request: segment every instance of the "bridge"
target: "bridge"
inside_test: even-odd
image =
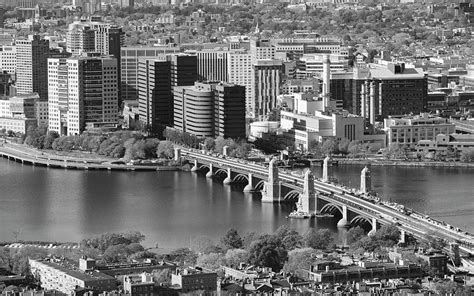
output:
[[[207,154],[200,150],[176,148],[175,153],[175,160],[185,158],[193,164],[191,171],[205,171],[207,178],[222,176],[224,184],[239,183],[245,183],[244,192],[262,192],[262,202],[280,203],[285,202],[293,202],[297,204],[298,210],[309,214],[320,213],[330,213],[340,217],[337,223],[338,227],[348,227],[365,224],[371,228],[369,235],[385,224],[396,224],[401,233],[400,241],[405,243],[406,233],[422,239],[425,234],[433,233],[448,242],[458,244],[461,251],[470,254],[474,254],[474,237],[470,234],[440,221],[435,220],[391,202],[383,201],[371,194],[371,178],[369,168],[364,168],[361,173],[361,185],[358,191],[332,182],[327,169],[329,158],[325,158],[322,178],[316,178],[308,171],[301,177],[285,171],[280,172],[274,160],[267,165],[224,156],[218,157]]]
[[[466,133],[470,134],[474,134],[474,121],[465,120],[463,121],[451,119],[448,121],[456,126],[455,127],[456,132]]]

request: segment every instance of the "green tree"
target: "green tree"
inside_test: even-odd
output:
[[[197,260],[196,264],[201,267],[203,267],[209,269],[213,271],[218,271],[216,270],[221,269],[221,267],[224,263],[224,255],[219,253],[212,253],[208,254],[203,254],[198,257]]]
[[[264,267],[269,267],[276,272],[280,271],[287,259],[288,254],[282,242],[277,237],[267,235],[262,237],[258,240],[253,242],[250,247],[249,252],[249,263],[257,266]]]
[[[232,228],[227,231],[227,233],[221,238],[220,242],[224,250],[233,249],[238,249],[242,247],[243,243],[242,239],[238,233],[234,228]]]
[[[213,151],[215,147],[215,140],[213,138],[207,137],[206,137],[204,141],[204,149],[208,151]]]
[[[461,153],[460,160],[463,162],[474,162],[474,148],[470,148],[463,150]]]
[[[343,138],[338,144],[338,150],[340,153],[347,154],[349,153],[348,148],[349,148],[349,144],[352,142],[345,138]]]
[[[366,234],[363,228],[362,228],[358,226],[351,228],[347,233],[347,244],[350,245],[354,244],[362,238],[366,236]]]
[[[284,264],[283,271],[287,272],[294,273],[299,270],[309,270],[311,265],[318,259],[316,256],[321,253],[316,250],[311,248],[304,248],[300,249],[295,249],[288,252],[288,261]]]
[[[298,248],[302,246],[303,237],[296,231],[286,225],[282,225],[284,226],[279,227],[275,233],[274,235],[279,239],[280,239],[285,247],[285,249],[289,251]]]
[[[239,264],[242,263],[246,262],[249,255],[248,251],[244,249],[228,249],[225,255],[224,261],[225,259],[225,265],[231,267],[238,267]]]
[[[379,245],[383,247],[391,247],[397,244],[400,239],[400,232],[398,228],[395,224],[392,224],[388,225],[383,225],[380,229],[375,232],[374,237],[373,235],[374,240],[378,241]]]
[[[44,139],[43,146],[44,149],[52,149],[52,146],[55,140],[56,139],[60,136],[59,135],[56,131],[49,131]]]
[[[303,241],[305,246],[310,248],[317,249],[327,249],[334,246],[334,239],[333,235],[330,230],[326,229],[322,229],[318,230],[312,228],[305,232],[303,236]]]
[[[324,141],[321,148],[323,154],[326,155],[330,155],[334,154],[338,152],[338,146],[337,142],[332,139],[328,139]]]
[[[174,145],[169,141],[161,141],[158,145],[157,147],[156,154],[158,158],[166,158],[168,159],[173,158],[174,154]]]

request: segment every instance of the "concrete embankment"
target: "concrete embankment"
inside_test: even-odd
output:
[[[402,161],[380,160],[366,160],[342,159],[338,159],[338,165],[360,165],[383,166],[393,166],[416,167],[441,167],[464,168],[474,168],[474,163],[450,162],[420,162]]]
[[[121,164],[102,162],[97,162],[97,160],[89,159],[85,160],[79,159],[63,158],[59,156],[45,156],[33,155],[14,148],[4,146],[0,148],[0,157],[1,157],[21,163],[36,166],[41,166],[53,168],[71,169],[82,170],[105,170],[110,171],[114,170],[119,171],[176,171],[181,170],[181,166],[169,166],[147,165],[135,165]]]

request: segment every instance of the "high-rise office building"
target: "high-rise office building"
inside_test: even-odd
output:
[[[228,72],[228,59],[229,51],[221,50],[201,50],[196,53],[197,57],[198,67],[198,79],[202,81],[228,81],[229,77]]]
[[[121,94],[122,100],[138,100],[139,93],[139,60],[151,59],[150,60],[159,58],[164,55],[168,54],[177,53],[179,52],[179,47],[161,46],[163,47],[123,47],[121,50]]]
[[[139,120],[144,124],[150,127],[152,132],[154,133],[159,131],[160,127],[169,126],[173,124],[173,102],[171,82],[171,70],[170,61],[167,61],[165,57],[161,60],[151,60],[145,59],[139,61],[138,72],[139,114]]]
[[[16,41],[17,53],[17,78],[16,82],[17,94],[28,94],[36,91],[40,96],[40,100],[48,100],[47,61],[49,54],[49,41],[47,40],[41,39],[39,35],[31,35],[26,39],[20,39]]]
[[[108,56],[97,57],[89,56],[78,56],[65,59],[49,59],[48,75],[50,96],[49,97],[49,129],[64,135],[77,135],[84,131],[88,124],[101,123],[109,123],[116,124],[118,119],[118,72],[117,61],[114,57]]]
[[[91,27],[85,24],[78,22],[69,25],[69,29],[66,35],[66,45],[67,51],[75,55],[80,54],[84,52],[93,52],[96,50],[95,45],[95,31],[91,29]]]
[[[16,46],[7,46],[5,45],[0,48],[0,69],[12,75],[15,75],[17,70],[17,55]]]
[[[174,124],[174,114],[173,110],[174,106],[173,100],[174,87],[181,86],[192,86],[197,79],[197,56],[181,54],[174,55],[168,55],[160,60],[150,60],[146,59],[139,62],[139,120],[143,123],[151,126],[153,132],[160,133],[162,127]]]
[[[390,62],[387,66],[377,66],[370,69],[370,73],[365,82],[361,87],[360,99],[361,113],[362,116],[369,119],[370,123],[373,124],[378,121],[391,115],[403,115],[413,113],[420,113],[424,111],[426,107],[427,91],[427,80],[421,68],[406,68],[404,63],[395,64]]]
[[[202,137],[216,137],[220,136],[224,137],[241,138],[245,137],[245,87],[221,82],[197,82],[192,86],[175,87],[174,100],[174,128],[184,132],[190,133]]]
[[[258,60],[253,64],[252,75],[252,99],[253,99],[251,112],[254,118],[261,120],[265,119],[276,106],[277,100],[279,93],[282,69],[282,61],[278,60]]]
[[[238,85],[241,85],[245,87],[246,101],[246,111],[251,113],[253,100],[252,95],[252,61],[251,54],[246,51],[239,50],[237,51],[233,51],[228,54],[228,82]]]

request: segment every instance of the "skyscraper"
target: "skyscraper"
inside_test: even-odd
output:
[[[148,125],[153,133],[158,132],[161,127],[172,125],[173,121],[173,101],[171,83],[171,69],[170,62],[165,59],[159,60],[151,60],[145,59],[139,61],[138,72],[139,112],[139,120],[144,124]]]
[[[49,54],[49,41],[41,39],[39,35],[31,35],[26,39],[20,39],[16,41],[17,51],[17,81],[16,79],[17,94],[28,94],[36,91],[40,96],[40,100],[48,100],[47,61]]]
[[[193,86],[187,86],[175,87],[174,100],[174,128],[178,130],[196,135],[202,137],[216,137],[220,136],[224,137],[241,138],[245,137],[245,87],[221,82],[196,82]]]
[[[181,54],[164,56],[162,60],[141,60],[139,63],[139,113],[140,111],[139,119],[143,124],[151,125],[153,132],[160,133],[162,127],[173,124],[174,92],[174,87],[193,85],[197,78],[197,56]]]
[[[245,86],[246,102],[246,111],[251,113],[253,100],[252,95],[252,61],[251,54],[245,51],[238,50],[240,51],[234,51],[229,53],[228,58],[228,82],[239,85]]]
[[[80,23],[76,22],[69,25],[69,29],[66,35],[66,45],[67,51],[73,54],[80,54],[84,52],[95,52],[95,33],[90,26]]]
[[[279,93],[281,79],[282,65],[282,61],[278,60],[257,60],[253,66],[252,75],[252,89],[253,93],[252,96],[253,100],[252,105],[252,113],[254,118],[261,120],[265,119],[276,106],[277,101],[277,97]]]
[[[65,59],[49,59],[48,74],[50,95],[49,98],[49,129],[64,135],[75,135],[79,134],[85,130],[87,124],[96,123],[117,123],[118,115],[118,72],[117,61],[114,57],[108,56],[104,57],[82,56],[78,56]]]
[[[229,51],[221,50],[202,50],[197,52],[198,72],[198,79],[202,81],[228,81],[228,59]]]

